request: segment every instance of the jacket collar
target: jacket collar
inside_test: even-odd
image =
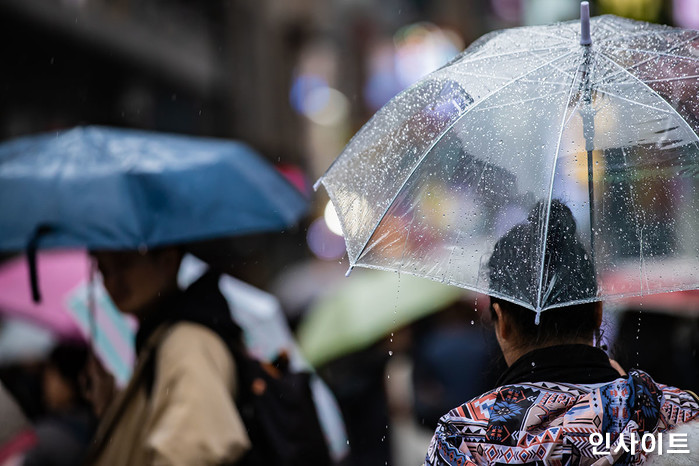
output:
[[[558,345],[534,350],[522,356],[509,367],[501,376],[496,386],[526,382],[555,382],[579,384],[590,384],[610,382],[621,376],[611,365],[608,356],[600,349],[585,344],[570,344],[568,345]]]

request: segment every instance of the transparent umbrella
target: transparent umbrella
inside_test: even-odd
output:
[[[341,222],[351,265],[405,272],[500,297],[539,312],[554,307],[609,298],[699,288],[699,32],[605,16],[590,19],[584,2],[582,21],[496,31],[477,40],[457,58],[391,100],[356,135],[318,183],[325,186]],[[598,287],[565,294],[552,292],[557,278],[543,273],[550,254],[546,247],[552,199],[559,199],[570,208],[578,225],[577,234],[594,264]],[[533,263],[530,288],[513,293],[489,282],[486,264],[497,240],[513,226],[526,220],[534,205],[542,206],[528,219],[539,227],[531,257],[513,257]]]

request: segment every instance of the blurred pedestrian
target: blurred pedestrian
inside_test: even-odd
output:
[[[87,401],[82,396],[79,380],[87,360],[87,350],[84,345],[72,344],[61,344],[52,350],[43,372],[43,399],[47,413],[34,424],[38,443],[27,452],[24,462],[24,466],[69,466],[81,463],[90,441],[94,424]]]
[[[494,337],[481,319],[482,312],[477,312],[472,301],[459,300],[441,311],[413,324],[411,352],[413,363],[412,379],[414,395],[414,414],[418,423],[433,431],[437,426],[439,418],[448,410],[492,387],[505,364],[498,357],[500,352]]]
[[[202,292],[197,282],[183,291],[177,287],[177,276],[183,252],[175,246],[150,251],[98,252],[94,254],[103,277],[105,286],[118,309],[136,317],[140,323],[136,341],[138,360],[129,384],[105,409],[88,458],[88,463],[102,465],[194,465],[233,464],[242,459],[252,445],[234,400],[237,392],[236,364],[223,339],[211,328],[234,329],[234,324],[226,307],[222,313],[216,304],[224,298],[212,291]]]
[[[491,311],[496,337],[509,367],[501,376],[496,388],[454,409],[441,418],[427,453],[425,465],[463,464],[591,464],[597,460],[606,464],[641,464],[649,457],[656,461],[668,459],[667,443],[663,452],[655,440],[652,448],[628,448],[633,439],[654,437],[678,427],[695,430],[688,434],[683,430],[691,456],[669,455],[670,460],[680,459],[688,464],[697,464],[699,453],[699,400],[691,393],[657,383],[644,371],[632,370],[627,374],[600,349],[592,345],[602,320],[601,302],[584,302],[544,311],[537,325],[531,310],[495,297],[491,297]],[[576,223],[569,208],[557,200],[551,203],[543,273],[547,282],[543,288],[567,302],[573,302],[597,288],[593,264],[576,235]],[[535,261],[527,260],[541,231],[534,219],[541,206],[537,206],[527,221],[512,228],[496,244],[488,264],[491,289],[499,289],[511,296],[517,296],[532,287],[532,277],[541,272]],[[604,440],[608,433],[611,440],[608,446]]]
[[[614,347],[614,358],[624,367],[639,367],[665,383],[686,388],[699,394],[699,321],[699,314],[692,316],[690,312],[684,314],[664,312],[662,308],[644,305],[641,309],[627,309],[620,313]],[[690,307],[690,297],[686,297],[688,307]],[[666,338],[657,338],[663,334]],[[663,354],[662,359],[657,356]]]
[[[20,465],[26,451],[36,443],[36,436],[30,424],[17,403],[1,383],[0,385],[0,466],[13,466]]]
[[[354,352],[326,363],[319,371],[333,392],[339,404],[346,427],[350,450],[346,465],[378,466],[394,464],[391,449],[392,433],[388,396],[385,388],[386,378],[386,366],[389,360],[389,355],[384,340],[369,347]]]

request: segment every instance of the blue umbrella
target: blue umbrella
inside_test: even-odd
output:
[[[295,223],[306,211],[307,203],[303,196],[272,167],[247,146],[238,142],[105,127],[79,127],[68,131],[21,138],[0,144],[0,251],[35,250],[38,242],[43,247],[86,247],[91,249],[116,250],[147,248],[239,235],[281,230]]]

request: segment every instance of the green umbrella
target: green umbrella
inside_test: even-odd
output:
[[[456,301],[464,293],[461,289],[408,275],[402,275],[368,270],[355,274],[340,287],[316,302],[300,325],[298,331],[298,339],[302,350],[308,359],[315,367],[333,359],[369,346],[397,329],[443,308]]]

